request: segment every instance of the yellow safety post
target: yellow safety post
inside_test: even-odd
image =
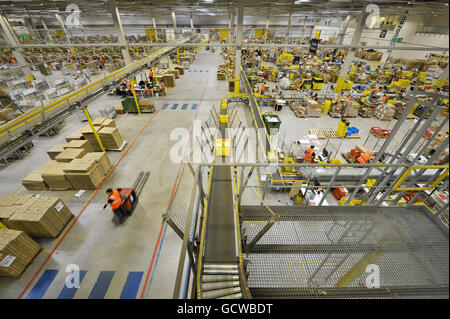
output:
[[[171,57],[167,56],[168,64],[169,73],[171,71],[170,66],[170,58]]]
[[[177,51],[177,56],[178,64],[180,64],[179,50],[178,48],[177,50],[176,53]]]
[[[136,85],[136,80],[133,78],[134,79],[130,80],[130,85],[131,91],[133,95],[136,105],[138,111],[138,115],[142,115],[141,114],[138,102],[134,88],[135,83]]]
[[[158,84],[158,81],[155,68],[153,67],[152,66],[153,75],[155,83],[156,84]]]
[[[92,130],[93,130],[94,135],[102,151],[102,152],[106,152],[106,151],[102,143],[94,126],[92,122],[88,112],[87,111],[86,107],[83,107],[83,110],[86,117]]]
[[[8,229],[4,224],[0,222],[0,228]]]
[[[183,52],[184,56],[186,56],[185,47],[183,47]]]
[[[235,94],[239,94],[240,92],[239,88],[240,82],[240,78],[241,77],[237,76],[235,78],[235,83],[234,92]]]

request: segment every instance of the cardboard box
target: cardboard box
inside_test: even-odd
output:
[[[106,127],[101,129],[98,133],[103,145],[105,149],[118,149],[122,146],[123,142],[123,140],[117,128],[110,127]]]
[[[20,207],[9,219],[8,222],[9,227],[16,230],[21,230],[30,235],[38,237],[57,237],[58,235],[67,224],[73,215],[67,206],[59,198],[53,197],[36,197]]]
[[[26,268],[34,257],[37,255],[41,248],[39,245],[23,232],[9,229],[0,228],[0,263],[4,264],[0,268],[0,276],[5,276],[18,278]]]
[[[123,106],[121,105],[116,105],[118,106],[114,106],[114,109],[117,114],[124,114]]]
[[[83,158],[83,160],[93,160],[99,164],[101,168],[101,170],[105,176],[111,169],[113,165],[111,163],[106,153],[102,152],[93,152],[86,154]]]
[[[71,163],[59,162],[55,162],[43,171],[42,176],[45,183],[49,188],[51,190],[66,190],[73,189],[73,187],[67,179],[65,175],[64,168]]]
[[[93,150],[92,146],[89,141],[85,140],[73,140],[63,146],[65,148],[63,149],[72,148],[78,148],[85,149],[87,153],[88,152],[92,152]]]
[[[47,151],[48,156],[49,154],[50,159],[55,160],[56,156],[57,156],[64,151],[64,144],[56,144],[56,145],[51,148],[51,149]]]
[[[22,184],[26,189],[31,190],[46,190],[49,188],[48,187],[45,183],[43,178],[42,177],[42,173],[55,162],[53,161],[47,161],[49,162],[45,163],[43,167],[38,168],[34,170],[23,179],[22,180]]]
[[[104,178],[104,173],[101,165],[93,159],[75,159],[64,169],[67,178],[75,189],[95,189],[99,187]]]
[[[85,139],[82,134],[80,129],[79,131],[77,131],[69,135],[65,138],[67,143],[68,142],[69,142],[73,140],[81,140]]]
[[[70,162],[74,159],[78,158],[82,158],[87,152],[86,149],[82,148],[68,148],[55,157],[56,161],[61,162]]]

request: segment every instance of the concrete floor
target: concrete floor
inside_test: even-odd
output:
[[[132,298],[171,298],[177,269],[181,240],[170,227],[163,226],[161,215],[166,212],[181,164],[171,162],[170,149],[180,140],[171,140],[170,136],[174,129],[183,128],[190,130],[194,119],[208,120],[212,106],[218,106],[221,97],[227,93],[227,81],[216,81],[217,65],[224,63],[220,55],[202,51],[185,75],[178,79],[176,88],[168,88],[168,96],[156,99],[157,114],[119,115],[114,119],[127,145],[123,152],[108,152],[108,158],[118,166],[97,193],[88,190],[79,197],[74,196],[77,191],[55,192],[40,192],[44,196],[60,196],[78,218],[63,239],[37,239],[44,249],[19,279],[0,278],[0,298],[57,298],[63,289],[67,275],[66,266],[76,264],[86,275],[72,298],[88,298],[95,291],[105,298],[121,298],[123,291],[133,290]],[[46,151],[55,144],[65,142],[63,137],[88,124],[82,123],[75,114],[64,122],[58,135],[50,138],[38,137],[29,155],[25,159],[14,162],[0,172],[0,196],[11,193],[22,194],[31,193],[20,186],[21,179],[49,160]],[[107,187],[130,187],[140,170],[148,170],[151,174],[141,196],[140,203],[133,216],[120,226],[113,225],[111,211],[101,209],[106,199],[104,192]],[[310,128],[336,128],[339,120],[323,114],[320,118],[298,118],[286,107],[279,113],[282,123],[279,136],[284,137],[287,150],[293,141],[307,135]],[[344,140],[338,153],[348,151],[356,144],[363,144],[372,126],[392,128],[396,121],[385,122],[374,119],[350,119],[351,126],[359,127],[362,138],[358,140]],[[192,185],[186,175],[191,174],[185,168],[175,202],[178,209],[187,208]],[[121,103],[118,97],[104,95],[89,104],[89,111],[94,119],[99,116],[99,110],[109,104],[114,105]],[[249,127],[253,126],[251,112],[240,105],[238,109],[239,118]],[[415,121],[409,120],[395,138],[395,147]],[[275,193],[267,197],[271,202],[288,201],[287,194]],[[339,140],[331,140],[337,151]],[[252,177],[250,184],[257,185],[258,181]],[[262,112],[273,109],[263,106]],[[373,142],[369,139],[366,145]],[[195,103],[198,107],[193,109]]]
[[[44,249],[19,279],[0,278],[0,298],[18,298],[27,287],[23,297],[57,298],[63,288],[67,276],[66,267],[72,263],[87,273],[73,298],[88,298],[93,290],[102,288],[107,291],[103,298],[119,298],[130,273],[135,272],[138,279],[134,281],[137,291],[136,297],[153,298],[171,298],[178,261],[178,255],[181,242],[171,228],[161,230],[163,234],[158,241],[161,229],[162,216],[166,211],[180,164],[171,161],[168,151],[178,140],[170,141],[170,133],[177,128],[191,129],[194,118],[207,119],[211,106],[219,103],[221,97],[227,93],[226,83],[215,81],[217,65],[223,62],[219,54],[212,55],[204,50],[198,57],[186,74],[179,79],[175,88],[168,88],[168,96],[156,99],[157,114],[119,115],[114,120],[128,146],[121,152],[107,152],[111,162],[117,165],[114,171],[98,192],[87,191],[79,197],[74,196],[77,191],[55,192],[39,192],[44,196],[60,196],[78,219],[57,247],[58,239],[37,239]],[[66,120],[57,136],[37,139],[31,153],[25,159],[14,162],[0,173],[0,195],[13,193],[20,194],[31,193],[20,186],[21,179],[48,160],[46,151],[55,144],[64,142],[64,137],[88,123],[81,123],[76,114]],[[104,192],[107,187],[130,187],[140,170],[148,170],[151,174],[141,195],[140,202],[133,216],[122,225],[117,226],[113,223],[110,209],[101,209],[106,199]],[[89,111],[94,118],[99,116],[99,110],[107,104],[119,104],[121,99],[104,95],[89,105]],[[161,249],[153,260],[156,243],[161,243]],[[49,288],[42,293],[42,287],[49,283]],[[151,261],[158,261],[152,265],[151,275],[149,269]],[[182,110],[182,104],[188,104],[187,108]],[[177,109],[172,109],[174,104],[178,104]],[[161,109],[166,104],[170,104],[167,108]],[[114,272],[111,280],[111,274],[104,271]],[[199,106],[192,110],[194,104]]]

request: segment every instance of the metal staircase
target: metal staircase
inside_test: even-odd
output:
[[[242,295],[239,278],[238,263],[234,264],[205,264],[203,267],[201,282],[202,299],[241,299]]]

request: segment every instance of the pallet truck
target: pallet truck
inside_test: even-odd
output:
[[[126,220],[126,218],[132,215],[138,203],[140,195],[150,175],[150,171],[141,171],[137,177],[132,187],[133,188],[119,188],[119,191],[122,198],[122,203],[121,208],[127,213],[122,223]],[[116,224],[121,224],[119,217],[115,213],[112,220]],[[103,210],[107,207],[108,203],[103,206]]]

